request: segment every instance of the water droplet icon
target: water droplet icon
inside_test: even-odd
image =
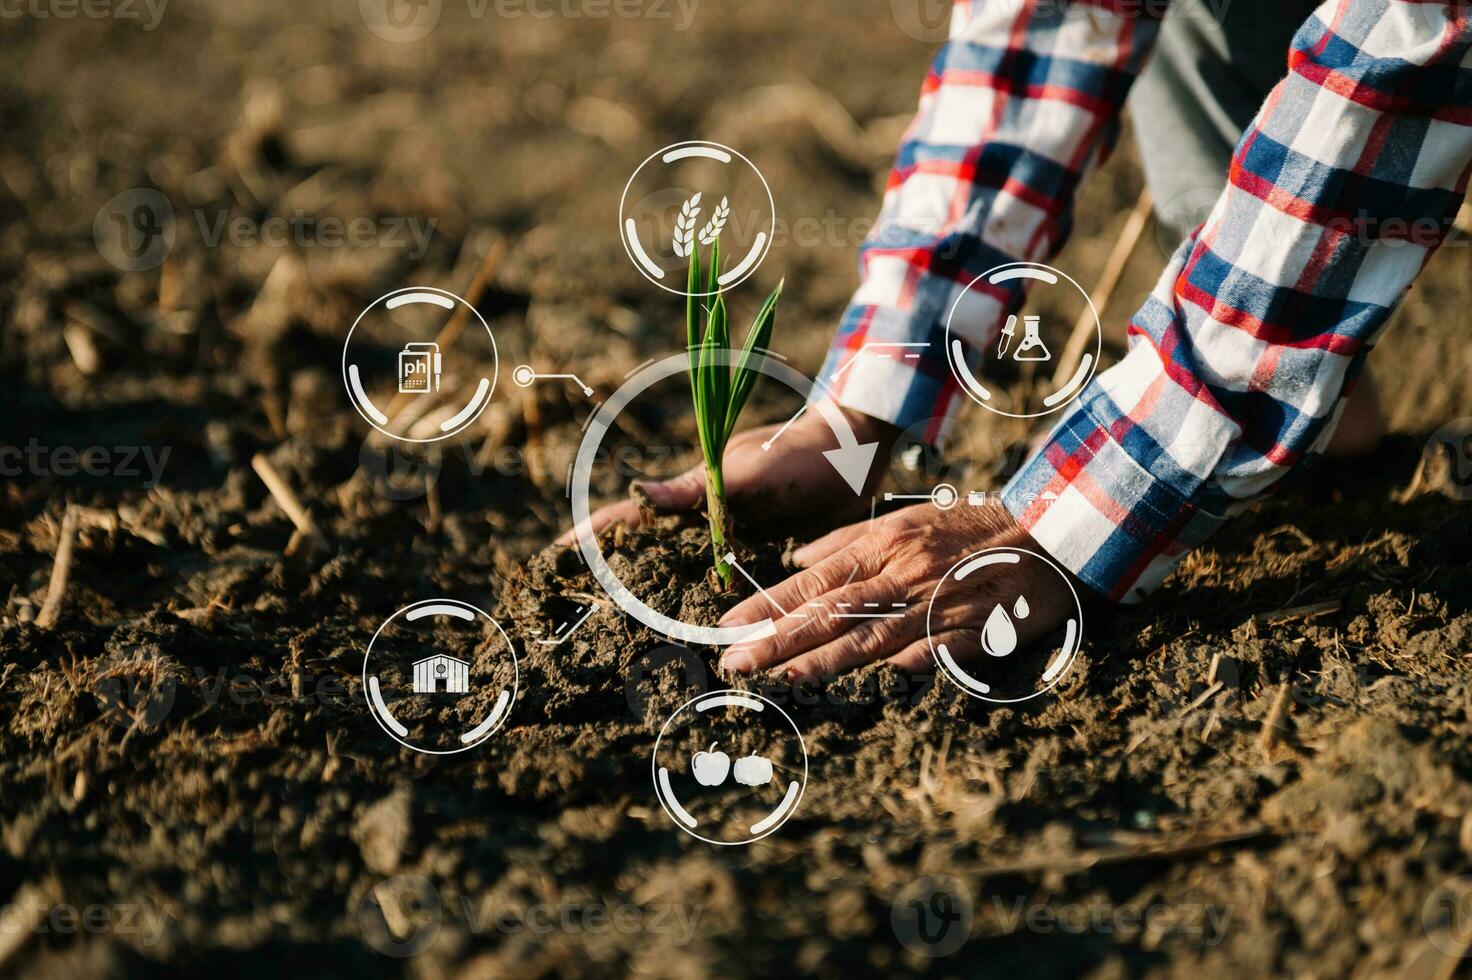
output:
[[[1014,605],[1014,614],[1019,619],[1026,619],[1030,614],[1030,607],[1025,597],[1020,595]]]
[[[1014,652],[1017,646],[1017,634],[1012,621],[1001,604],[997,604],[990,613],[982,629],[981,640],[984,651],[992,657],[1004,657]]]

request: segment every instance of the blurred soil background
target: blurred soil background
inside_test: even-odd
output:
[[[169,4],[152,30],[142,19],[25,16],[0,22],[0,446],[107,447],[107,475],[6,477],[0,494],[0,973],[9,976],[1452,976],[1472,940],[1472,506],[1437,491],[1445,481],[1422,457],[1428,437],[1472,409],[1467,237],[1442,250],[1407,299],[1373,362],[1393,432],[1371,459],[1319,467],[1189,558],[1148,607],[1090,610],[1082,659],[1053,695],[1014,709],[970,700],[950,684],[882,668],[833,681],[816,692],[774,691],[804,730],[812,777],[797,814],[777,834],[744,848],[714,848],[680,833],[661,810],[648,779],[653,741],[669,712],[704,686],[722,686],[712,650],[695,650],[699,671],[664,662],[661,640],[604,604],[568,642],[552,649],[534,641],[599,592],[577,557],[548,545],[568,521],[564,476],[592,403],[572,385],[510,383],[510,366],[575,372],[605,398],[633,367],[684,346],[679,299],[655,289],[633,269],[617,238],[618,199],[627,174],[653,149],[701,137],[736,146],[762,168],[789,232],[732,302],[742,323],[780,276],[787,279],[775,344],[799,370],[812,375],[855,282],[856,250],[935,46],[918,8],[881,1],[576,5],[552,17],[446,2],[428,36],[393,43],[350,1]],[[375,297],[409,283],[463,291],[490,270],[478,302],[502,350],[493,405],[464,437],[429,456],[402,456],[352,411],[339,379],[342,336]],[[372,631],[396,608],[446,594],[491,610],[512,637],[523,665],[520,696],[505,730],[473,752],[437,759],[402,749],[373,725],[358,678]],[[721,601],[703,581],[697,520],[606,541],[618,569],[664,607],[712,623]],[[682,385],[668,385],[621,420],[614,444],[632,448],[624,468],[604,466],[593,484],[603,500],[621,494],[630,475],[674,472],[695,438]],[[1072,242],[1056,264],[1091,286],[1119,238],[1142,185],[1130,137],[1085,190]],[[165,258],[128,272],[103,255],[109,201],[155,191],[169,202],[172,243]],[[949,451],[952,483],[995,490],[1030,432],[966,414]],[[1153,220],[1103,311],[1107,361],[1164,260]],[[969,938],[956,952],[906,930],[908,902],[964,912]],[[313,226],[304,244],[211,237],[223,217],[249,228],[272,217]],[[305,536],[267,488],[253,457],[293,488],[319,533]],[[743,532],[760,574],[779,576],[786,536]],[[368,217],[382,230],[363,245],[323,240],[323,220]],[[748,422],[780,420],[797,404],[764,387]],[[71,550],[64,603],[47,612],[57,551]],[[894,484],[927,486],[896,460]]]

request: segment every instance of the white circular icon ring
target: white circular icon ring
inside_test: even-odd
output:
[[[378,298],[360,313],[344,339],[342,359],[343,382],[353,407],[364,420],[386,436],[406,442],[427,443],[449,438],[471,426],[487,407],[495,388],[499,362],[495,339],[486,321],[474,306],[452,292],[431,287],[412,286],[395,290]],[[456,348],[452,352],[442,326],[458,317],[464,328],[456,333]],[[376,403],[370,391],[391,393]]]
[[[399,744],[424,754],[447,755],[468,751],[491,737],[503,726],[514,705],[519,687],[519,663],[509,637],[495,620],[475,605],[452,599],[437,598],[418,601],[395,612],[375,632],[365,652],[362,676],[363,692],[374,722]]]
[[[749,691],[725,689],[699,695],[682,704],[663,724],[650,759],[656,796],[669,817],[683,832],[708,843],[725,846],[748,844],[772,834],[796,812],[808,779],[808,759],[802,735],[790,716],[771,700]],[[726,749],[746,753],[733,761]]]
[[[644,277],[666,291],[683,296],[687,294],[687,270],[692,252],[721,238],[722,252],[732,261],[728,268],[724,259],[713,288],[700,290],[695,295],[706,296],[734,287],[750,276],[769,252],[776,229],[775,203],[766,179],[747,157],[726,145],[709,141],[686,141],[666,146],[643,160],[626,183],[620,202],[620,234],[626,253]],[[700,178],[687,187],[686,180],[676,177],[675,170],[692,164],[701,164]]]
[[[1087,292],[1077,282],[1056,268],[1036,263],[1018,262],[995,267],[970,281],[953,302],[946,318],[944,337],[945,354],[953,376],[972,400],[991,412],[1011,418],[1037,418],[1060,410],[1081,394],[1097,370],[1102,347],[1102,334],[1098,313]],[[1048,375],[1060,362],[1042,338],[1040,315],[1010,315],[997,340],[982,341],[965,331],[964,324],[972,321],[987,322],[1004,306],[1015,287],[1008,284],[1021,278],[1076,293],[1080,312],[1086,310],[1094,325],[1093,342],[1066,377],[1060,377],[1057,389],[1043,397],[1040,410],[1024,411],[1025,405],[1011,403],[995,383],[982,380],[988,375],[985,366],[1009,357],[1012,361],[1032,366]]]
[[[999,546],[973,553],[952,566],[934,589],[927,611],[927,638],[935,661],[941,671],[969,695],[990,703],[1009,704],[1030,700],[1056,687],[1073,663],[1081,644],[1083,621],[1081,600],[1066,574],[1049,558],[1028,549]],[[936,616],[938,602],[943,609],[955,592],[960,605],[972,595],[966,579],[985,568],[1001,565],[1017,568],[1026,564],[1051,571],[1059,583],[1054,587],[1071,600],[1072,608],[1064,621],[1062,640],[1056,645],[1038,643],[1026,648],[1019,642],[1018,627],[1040,603],[1037,595],[1030,597],[1020,591],[995,597],[994,604],[980,627],[941,627]],[[973,654],[965,668],[958,654]],[[1020,576],[1023,581],[1039,581],[1040,575]],[[964,641],[966,651],[952,648]]]

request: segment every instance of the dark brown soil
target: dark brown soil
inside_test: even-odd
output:
[[[574,552],[546,545],[569,521],[562,482],[590,405],[573,387],[510,385],[512,363],[575,371],[606,397],[630,368],[683,345],[678,306],[627,265],[613,219],[623,178],[652,148],[697,135],[738,144],[762,166],[782,214],[836,214],[848,230],[875,211],[889,152],[932,49],[900,32],[885,2],[701,5],[688,33],[660,20],[471,18],[456,4],[424,43],[391,46],[364,30],[354,4],[181,4],[152,33],[89,18],[8,21],[1,53],[0,446],[169,448],[156,488],[141,458],[104,476],[7,476],[0,509],[0,974],[15,976],[1030,975],[1447,975],[1468,936],[1463,875],[1472,856],[1472,511],[1418,477],[1425,437],[1472,406],[1467,251],[1448,247],[1418,283],[1375,359],[1393,434],[1373,458],[1318,467],[1189,558],[1148,606],[1090,607],[1083,654],[1053,695],[1013,708],[987,707],[946,681],[877,667],[799,690],[719,675],[715,650],[674,648],[607,604],[559,647],[538,643],[600,591]],[[501,387],[468,439],[419,464],[388,456],[349,406],[337,376],[342,332],[373,297],[412,281],[462,291],[498,236],[513,244],[481,307],[503,345]],[[494,612],[520,656],[520,694],[505,729],[473,752],[437,759],[400,748],[370,720],[359,682],[368,638],[396,608],[447,595]],[[679,832],[655,799],[649,761],[663,719],[695,693],[724,686],[754,688],[790,711],[804,735],[811,775],[797,813],[774,834],[747,847],[717,848]],[[811,374],[854,280],[852,242],[776,247],[748,292],[788,279],[776,346]],[[712,592],[698,519],[605,539],[615,569],[654,607],[708,625],[732,599]],[[207,244],[194,216],[291,214],[436,219],[428,250]],[[668,473],[693,460],[684,390],[672,382],[626,412],[612,443],[638,452],[595,472],[594,495],[611,500],[634,472]],[[178,243],[160,269],[125,274],[98,256],[91,223],[106,199],[134,187],[158,187],[177,210]],[[1063,267],[1092,282],[1140,185],[1127,144],[1088,190]],[[896,923],[936,875],[952,875],[953,908],[971,913],[969,941],[945,958]],[[1029,433],[968,416],[953,449],[973,462],[958,481],[993,489]],[[285,556],[293,526],[249,465],[265,452],[310,507],[327,543]],[[38,627],[66,504],[83,509],[71,583],[57,628]],[[1148,233],[1105,320],[1117,327],[1148,288],[1160,262]],[[747,524],[738,536],[758,580],[776,581],[791,539],[765,540]],[[812,123],[821,88],[857,122],[850,140]],[[751,422],[787,417],[793,399],[763,388]]]

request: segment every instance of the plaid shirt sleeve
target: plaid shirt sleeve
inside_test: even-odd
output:
[[[1367,354],[1407,288],[1451,227],[1472,170],[1472,10],[1467,1],[1329,0],[1299,29],[1288,54],[1287,71],[1235,148],[1226,188],[1205,223],[1180,246],[1147,301],[1130,322],[1130,352],[1094,380],[1004,492],[1004,503],[1036,540],[1089,586],[1125,602],[1158,584],[1178,559],[1325,443]]]
[[[1140,15],[1139,0],[1072,0],[1072,4],[957,0],[950,41],[940,50],[924,83],[918,112],[899,149],[876,226],[861,250],[862,282],[845,314],[822,371],[820,391],[835,397],[839,404],[906,428],[929,420],[924,436],[934,442],[964,397],[944,357],[944,323],[952,303],[979,274],[1007,262],[1045,260],[1061,248],[1070,229],[1073,199],[1085,174],[1108,154],[1118,136],[1120,109],[1154,42],[1160,21]],[[993,341],[1005,318],[1022,304],[1025,278],[967,294],[969,305],[955,328],[977,349]]]

